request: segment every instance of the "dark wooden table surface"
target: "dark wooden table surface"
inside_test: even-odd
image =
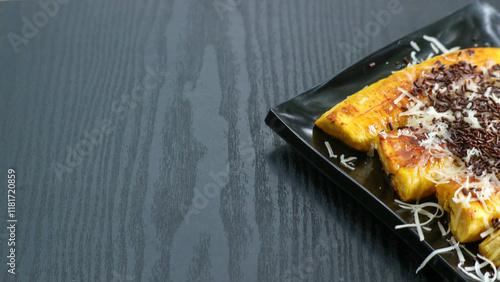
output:
[[[329,78],[356,61],[405,35],[461,8],[472,1],[342,0],[171,0],[143,1],[121,0],[97,1],[44,0],[0,2],[0,90],[1,96],[0,175],[1,182],[0,281],[290,281],[432,281],[443,280],[429,267],[415,274],[422,260],[386,226],[319,172],[264,124],[264,118],[269,108],[287,100]],[[15,213],[15,232],[9,230],[7,185],[8,169],[16,176]],[[15,235],[15,275],[8,273],[9,240]],[[357,37],[369,27],[363,41]]]

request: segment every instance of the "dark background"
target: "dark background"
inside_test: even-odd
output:
[[[0,2],[0,127],[0,220],[0,280],[13,281],[334,281],[428,281],[443,280],[429,267],[415,275],[415,270],[423,261],[386,226],[322,175],[264,124],[264,118],[269,108],[287,100],[331,77],[358,60],[405,35],[459,9],[472,1],[454,1],[288,0],[70,1]],[[16,275],[7,274],[7,168],[16,170]],[[374,22],[377,15],[391,8],[397,11],[361,42],[353,34]],[[490,1],[498,10],[500,3]]]

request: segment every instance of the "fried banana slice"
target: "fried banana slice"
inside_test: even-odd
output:
[[[414,201],[435,194],[435,183],[426,178],[432,169],[438,169],[445,165],[452,165],[445,160],[433,158],[429,154],[419,143],[423,137],[422,136],[414,135],[407,129],[393,131],[379,135],[377,139],[377,151],[382,164],[385,171],[388,175],[392,185],[402,200],[406,202]]]
[[[496,267],[500,267],[500,229],[498,229],[495,231],[486,238],[483,242],[479,244],[479,253],[494,263]]]
[[[477,187],[466,189],[461,187],[459,183],[451,180],[450,183],[436,185],[436,195],[440,204],[450,215],[450,229],[455,238],[458,242],[465,243],[481,240],[481,234],[493,226],[495,219],[500,217],[500,198],[495,194],[490,196],[483,204],[479,201],[473,201],[477,196],[476,189],[482,189]],[[456,194],[460,197],[468,197],[470,192],[472,200],[468,201],[468,206],[466,206],[460,201],[456,202],[453,198],[458,189],[462,189]]]
[[[472,65],[485,66],[489,63],[500,63],[500,49],[494,48],[472,48],[434,57],[421,63],[396,72],[389,76],[357,92],[325,113],[314,124],[327,133],[339,139],[352,148],[363,151],[369,151],[372,143],[381,131],[390,131],[391,127],[395,128],[406,124],[407,117],[400,115],[410,102],[410,98],[401,96],[402,90],[410,91],[413,83],[423,71],[432,69],[437,63],[443,65],[455,64],[461,61],[466,61]]]

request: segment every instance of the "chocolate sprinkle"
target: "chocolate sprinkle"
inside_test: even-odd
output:
[[[492,221],[492,227],[495,229],[499,227],[500,225],[500,218],[493,218]]]
[[[469,192],[466,188],[462,188],[462,192],[464,196],[467,196]]]

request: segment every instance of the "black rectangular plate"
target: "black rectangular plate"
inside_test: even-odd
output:
[[[393,229],[396,225],[410,223],[413,218],[411,214],[403,212],[393,201],[398,198],[388,183],[380,162],[377,157],[371,158],[364,153],[350,148],[339,141],[327,135],[314,126],[314,122],[325,112],[348,96],[377,81],[390,75],[392,71],[404,68],[404,64],[395,64],[414,51],[409,42],[414,41],[420,46],[421,51],[417,53],[417,57],[424,60],[432,50],[428,42],[423,39],[423,34],[435,37],[449,48],[456,46],[463,48],[478,47],[500,47],[500,14],[487,3],[477,2],[463,8],[455,13],[404,37],[369,56],[343,71],[333,78],[294,98],[269,110],[265,123],[296,149],[318,169],[359,202],[395,232],[423,258],[427,257],[433,250],[448,246],[447,242],[441,235],[435,221],[432,232],[425,232],[425,241],[419,241],[417,233],[411,229]],[[447,253],[435,257],[429,264],[447,280],[470,280],[457,267],[458,259],[455,253]],[[330,159],[323,141],[329,141],[336,154],[357,157],[355,171],[342,167],[338,159]],[[466,245],[472,251],[477,253],[477,243]],[[469,256],[465,265],[473,265],[474,261]],[[372,62],[376,63],[374,67],[369,66]],[[443,218],[442,223],[448,223]],[[437,201],[431,198],[426,200]],[[475,36],[477,41],[472,41]]]

